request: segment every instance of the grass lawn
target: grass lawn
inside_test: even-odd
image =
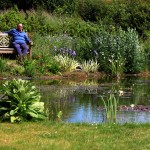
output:
[[[0,123],[0,150],[54,150],[94,150],[150,150],[150,124],[130,124],[120,125],[114,124],[110,125],[102,124],[98,125],[94,124],[72,124],[68,123],[50,122],[28,122],[24,123],[16,124],[4,123]]]

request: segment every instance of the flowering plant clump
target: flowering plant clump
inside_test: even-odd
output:
[[[98,70],[99,66],[98,62],[93,60],[88,60],[90,61],[84,61],[82,64],[83,71],[88,72],[86,73],[92,72],[96,72]]]
[[[55,54],[58,54],[56,55],[61,54],[63,56],[68,56],[72,58],[75,58],[76,56],[76,51],[70,48],[62,47],[64,48],[57,49],[56,45],[55,47],[54,45],[54,50]]]
[[[124,67],[124,63],[125,61],[123,57],[120,56],[122,55],[118,55],[118,56],[115,60],[114,55],[113,56],[112,54],[111,59],[109,59],[110,65],[111,74],[114,76],[118,77],[116,78],[120,78],[120,77],[123,73]]]

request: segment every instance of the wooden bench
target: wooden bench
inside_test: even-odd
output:
[[[7,33],[0,33],[0,54],[15,54],[16,53],[17,54],[16,50],[13,48],[12,40],[12,36],[11,38]],[[31,44],[29,45],[28,54],[29,58],[32,58],[32,45]]]

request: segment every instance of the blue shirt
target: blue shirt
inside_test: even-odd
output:
[[[30,41],[30,40],[27,35],[24,31],[20,32],[16,29],[14,29],[4,32],[7,33],[12,36],[13,36],[13,41],[14,45],[15,43],[20,44],[29,43]]]

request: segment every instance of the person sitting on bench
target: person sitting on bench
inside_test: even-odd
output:
[[[27,35],[23,30],[23,25],[20,23],[17,24],[17,29],[12,29],[8,31],[3,32],[5,33],[9,33],[7,34],[13,37],[13,45],[18,54],[18,63],[21,64],[22,64],[24,56],[26,56],[28,52],[28,48],[27,44],[32,45],[32,42]]]

